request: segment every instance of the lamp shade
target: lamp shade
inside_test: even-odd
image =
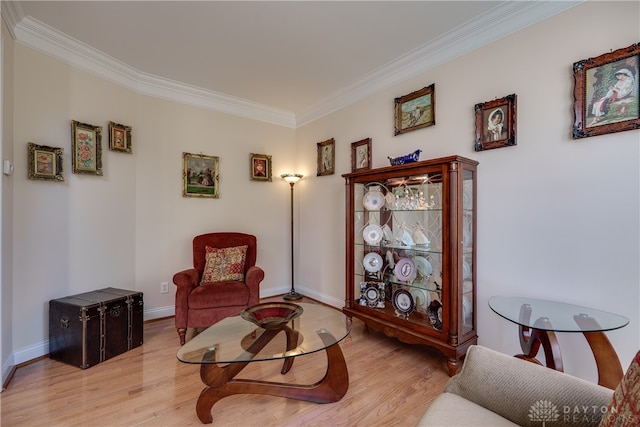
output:
[[[287,174],[282,174],[281,177],[282,178],[289,183],[293,183],[294,184],[298,182],[299,180],[303,178],[303,175],[299,174],[295,174],[289,173]]]

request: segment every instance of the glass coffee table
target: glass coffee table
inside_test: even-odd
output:
[[[546,366],[563,372],[563,364],[559,345],[555,333],[560,332],[578,332],[584,335],[594,355],[598,372],[598,384],[612,389],[616,388],[623,376],[622,366],[616,353],[604,332],[621,328],[629,324],[629,319],[623,316],[595,309],[559,302],[529,298],[517,297],[495,296],[489,299],[489,307],[501,317],[519,325],[520,344],[523,351],[518,357],[535,363],[539,363],[535,357],[541,345],[544,351]]]
[[[206,386],[201,393],[196,404],[196,413],[203,423],[212,423],[211,409],[216,402],[225,397],[237,394],[264,394],[319,403],[329,403],[338,401],[348,392],[349,380],[345,359],[338,343],[350,333],[351,322],[341,311],[318,304],[298,303],[303,310],[302,314],[277,329],[264,329],[238,315],[224,319],[200,333],[181,347],[177,354],[178,360],[185,363],[201,365],[200,378]],[[286,374],[291,368],[296,357],[325,350],[328,362],[325,377],[313,384],[306,385],[234,378],[250,363],[283,359],[281,373]]]

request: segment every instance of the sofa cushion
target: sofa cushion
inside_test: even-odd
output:
[[[418,422],[417,426],[425,427],[429,426],[448,427],[461,426],[492,427],[497,427],[506,426],[517,427],[518,425],[474,403],[455,394],[444,392],[435,399],[426,412]]]
[[[244,272],[247,248],[247,245],[223,248],[213,248],[206,245],[205,254],[206,262],[201,281],[201,284],[209,283],[213,283],[225,281],[242,281],[244,278]]]
[[[640,426],[640,350],[632,361],[621,382],[615,390],[610,402],[599,426],[604,427]]]

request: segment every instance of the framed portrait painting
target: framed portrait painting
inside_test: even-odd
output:
[[[116,151],[128,153],[132,153],[131,132],[131,127],[110,121],[109,124],[109,150]]]
[[[435,125],[435,83],[431,85],[419,90],[395,99],[395,135],[397,135],[429,126]]]
[[[72,120],[72,169],[73,173],[82,174],[103,175],[102,167],[101,126],[96,126]]]
[[[34,180],[49,180],[62,182],[64,179],[62,171],[62,162],[63,148],[40,145],[30,142],[28,144],[28,178]]]
[[[214,156],[210,156],[199,154],[194,154],[183,152],[183,197],[219,198],[219,158]]]
[[[640,64],[640,43],[597,56],[573,63],[574,83],[574,115],[573,138],[576,139],[622,131],[640,129],[640,117],[639,106],[640,90],[638,81]]]
[[[257,181],[272,181],[272,164],[270,155],[250,153],[250,179]]]
[[[360,170],[366,170],[371,169],[371,138],[366,138],[351,144],[351,166],[352,172]]]
[[[335,173],[335,169],[334,165],[335,161],[335,142],[333,138],[317,143],[317,176],[331,175]]]
[[[514,93],[505,97],[491,101],[476,104],[474,108],[475,112],[475,151],[480,151],[516,145],[516,127],[517,97]]]

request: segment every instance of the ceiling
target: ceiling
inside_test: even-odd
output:
[[[171,97],[170,91],[177,91],[176,100],[237,112],[242,110],[265,120],[294,127],[387,87],[565,9],[576,2],[452,1],[168,1],[24,1],[18,2],[2,1],[2,13],[17,41],[94,73],[152,95]]]

